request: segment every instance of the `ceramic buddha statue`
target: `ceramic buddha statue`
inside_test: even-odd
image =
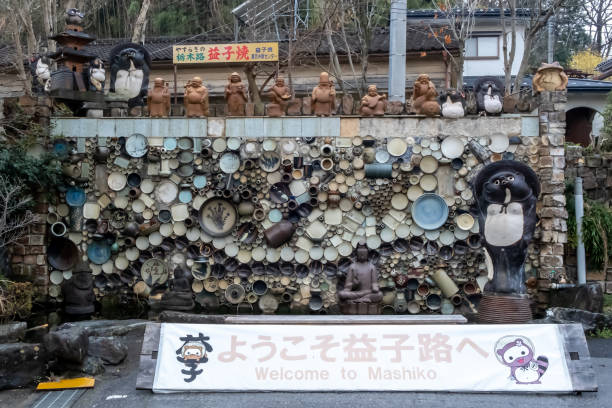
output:
[[[364,243],[360,243],[357,248],[356,256],[356,260],[350,265],[343,290],[339,291],[338,294],[343,312],[349,314],[373,314],[378,313],[379,305],[383,296],[378,284],[378,277],[376,268],[368,259],[368,249]]]
[[[279,76],[276,80],[275,85],[267,91],[267,95],[271,102],[267,106],[267,110],[268,116],[273,117],[277,117],[284,116],[288,100],[291,99],[291,93],[289,87],[285,85],[284,79]]]
[[[417,114],[428,116],[435,116],[440,114],[440,106],[437,100],[438,93],[437,92],[434,85],[427,74],[420,74],[414,84],[413,93],[413,101],[412,106]]]
[[[201,78],[196,76],[185,85],[184,101],[185,107],[185,116],[190,117],[204,117],[209,115],[209,109],[208,90],[203,84]]]
[[[227,112],[228,116],[245,116],[245,106],[248,100],[248,98],[245,87],[241,80],[240,76],[237,72],[233,72],[230,76],[229,81],[225,89],[225,97],[227,105]]]
[[[163,294],[160,304],[163,309],[167,310],[188,311],[193,309],[195,305],[192,296],[190,277],[191,276],[190,272],[177,268],[173,274],[173,278],[170,283],[169,291]]]
[[[387,96],[384,94],[380,95],[378,94],[376,85],[369,85],[368,88],[368,94],[364,96],[361,100],[360,112],[361,116],[383,116],[385,113]]]
[[[311,99],[312,103],[311,103],[313,111],[316,116],[331,116],[335,108],[335,98],[336,94],[334,84],[329,78],[329,74],[326,72],[321,72],[320,77],[319,84],[313,89]]]
[[[154,83],[154,87],[148,92],[147,103],[150,117],[168,117],[170,110],[170,94],[167,86],[162,78],[155,78]]]
[[[93,289],[93,276],[87,262],[80,262],[75,268],[71,279],[63,281],[62,290],[64,298],[64,307],[67,314],[75,316],[89,316],[95,312],[95,295]]]

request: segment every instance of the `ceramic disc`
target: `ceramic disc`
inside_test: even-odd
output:
[[[444,156],[448,158],[452,159],[460,157],[463,153],[464,149],[464,145],[461,139],[455,136],[446,137],[442,142],[441,146],[441,150]]]
[[[406,141],[400,138],[393,138],[388,142],[387,146],[387,150],[391,156],[401,156],[405,153],[407,149],[407,145]]]
[[[437,169],[439,164],[437,159],[431,156],[424,156],[421,160],[419,165],[421,169],[424,173],[429,174],[434,173]]]

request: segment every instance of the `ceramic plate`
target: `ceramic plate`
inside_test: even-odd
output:
[[[490,136],[490,141],[489,148],[492,152],[497,153],[501,153],[505,152],[509,145],[509,139],[506,135],[502,134],[497,134]]]
[[[259,164],[261,169],[268,173],[276,171],[280,167],[281,161],[280,157],[277,153],[269,151],[265,151],[259,158]]]
[[[406,141],[400,138],[393,138],[388,142],[387,146],[387,150],[391,156],[402,156],[406,151],[408,146],[407,145]]]
[[[126,185],[127,183],[127,178],[124,174],[117,172],[113,172],[109,174],[107,181],[109,188],[110,188],[114,191],[119,191],[123,189]]]
[[[166,138],[164,141],[163,145],[166,150],[170,151],[176,149],[177,145],[177,140],[174,138]]]
[[[407,195],[410,201],[416,201],[419,197],[423,195],[423,189],[418,185],[412,185],[408,190]]]
[[[458,215],[455,219],[457,225],[460,229],[468,231],[473,227],[474,223],[474,218],[468,213],[465,213]]]
[[[460,157],[463,153],[464,149],[464,145],[461,139],[457,137],[452,136],[445,138],[442,142],[441,146],[441,150],[444,156],[448,158],[452,159]]]
[[[394,209],[399,210],[403,210],[408,206],[409,202],[409,200],[406,194],[401,193],[397,193],[392,196],[391,200],[391,204]]]
[[[146,155],[148,151],[148,145],[147,138],[141,134],[136,133],[129,136],[126,141],[125,146],[126,151],[131,157],[138,158],[142,157]]]
[[[95,264],[100,265],[104,264],[110,259],[111,255],[111,248],[106,242],[102,241],[93,241],[87,248],[87,255],[90,261]]]
[[[430,174],[427,174],[422,177],[421,176],[420,182],[419,184],[422,189],[427,192],[431,192],[435,190],[437,186],[437,179],[434,175]]]
[[[193,148],[194,144],[192,139],[188,137],[183,137],[178,139],[177,146],[178,144],[179,149],[184,150],[190,150]]]
[[[225,173],[230,174],[236,172],[240,167],[240,157],[234,153],[229,152],[222,155],[219,161],[219,165],[221,170]]]
[[[198,175],[194,177],[193,182],[194,187],[201,189],[205,187],[207,183],[207,179],[205,175]]]
[[[70,187],[66,192],[66,203],[70,206],[75,207],[79,207],[84,205],[86,201],[86,195],[84,190],[78,187]]]
[[[237,213],[235,207],[228,201],[221,199],[214,198],[203,203],[200,209],[199,219],[200,225],[207,234],[213,237],[222,237],[230,234],[237,221]]]
[[[439,164],[437,159],[431,156],[424,156],[421,160],[419,166],[424,173],[429,174],[434,173],[437,169]]]
[[[424,194],[415,201],[412,207],[412,217],[416,224],[425,230],[433,230],[443,226],[448,217],[448,207],[443,198],[435,194],[428,193]]]
[[[225,151],[227,144],[224,138],[217,138],[213,141],[212,146],[213,150],[218,153]]]
[[[179,190],[177,185],[173,182],[169,180],[164,180],[158,184],[155,190],[155,196],[158,201],[165,204],[169,204],[173,202],[177,197]]]

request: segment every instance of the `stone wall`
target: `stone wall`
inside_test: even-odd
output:
[[[564,93],[543,95],[540,117],[516,114],[499,117],[469,117],[458,119],[412,117],[380,118],[331,117],[168,119],[130,118],[54,118],[54,149],[73,151],[65,158],[67,174],[72,174],[74,184],[85,192],[89,213],[81,223],[71,223],[70,217],[58,217],[71,226],[66,236],[86,260],[89,246],[103,237],[113,238],[110,252],[102,265],[91,262],[98,299],[111,292],[147,294],[154,305],[167,290],[142,274],[143,263],[152,258],[161,259],[164,276],[170,279],[184,268],[191,275],[196,256],[205,256],[211,270],[204,269],[191,283],[194,296],[201,309],[210,311],[211,301],[217,311],[231,312],[270,307],[270,303],[282,311],[304,312],[310,310],[338,313],[336,291],[342,288],[345,267],[351,251],[362,238],[369,244],[372,256],[377,259],[386,310],[403,313],[416,305],[412,312],[439,313],[470,312],[470,302],[430,304],[428,295],[440,300],[440,291],[431,275],[436,269],[444,269],[458,286],[464,299],[477,303],[478,288],[487,273],[476,226],[462,231],[454,217],[468,211],[473,201],[468,183],[485,163],[505,158],[523,161],[536,169],[542,183],[542,195],[537,207],[541,220],[526,265],[527,277],[538,278],[540,293],[535,286],[528,290],[544,307],[549,277],[563,272],[563,246],[566,236],[563,190],[564,168]],[[451,215],[441,228],[425,232],[412,219],[413,194],[426,175],[433,175],[437,184],[431,191],[445,200]],[[223,197],[241,212],[231,233],[219,239],[203,232],[198,225],[199,210],[205,201]],[[277,216],[293,217],[298,230],[279,250],[267,246],[262,233],[279,221]],[[134,133],[145,135],[146,147],[143,159],[128,155],[123,144]],[[186,195],[180,200],[173,196],[170,203],[161,203],[157,185],[168,181]],[[364,178],[363,164],[390,163],[389,175]],[[445,139],[464,145],[454,164],[440,151]],[[304,176],[305,168],[293,174],[290,164],[298,156],[307,165],[314,166],[317,180]],[[222,173],[221,162],[233,154],[239,157],[239,167],[231,177]],[[257,162],[265,151],[273,152],[275,160],[289,159],[287,167],[267,168],[266,160]],[[246,297],[237,305],[228,300],[227,286],[240,285]],[[49,292],[58,298],[60,282],[71,274],[55,270]],[[147,180],[145,191],[123,185],[124,175]],[[254,293],[253,280],[263,280],[270,290],[266,296]],[[420,167],[423,157],[434,157],[436,169],[424,173]],[[245,202],[247,195],[264,216],[257,221]],[[390,141],[408,149],[396,157],[389,157]],[[198,189],[192,186],[195,175],[204,175],[206,187]],[[162,210],[179,217],[167,224],[159,221]],[[297,216],[288,208],[292,199],[299,206],[305,211]],[[421,295],[408,286],[410,281],[427,288]],[[125,232],[125,222],[136,222],[138,228],[132,233]],[[111,189],[106,179],[112,175],[122,184]],[[322,160],[328,156],[332,170],[321,171]],[[289,201],[279,197],[278,189],[288,188]],[[62,194],[49,210],[66,204]],[[312,196],[302,192],[310,186],[316,187]],[[282,150],[287,143],[295,145],[289,152]],[[332,149],[331,155],[323,154],[326,145]],[[189,216],[176,215],[186,207]],[[255,153],[247,153],[249,143],[255,148]],[[115,214],[120,214],[122,221],[116,225]],[[473,149],[483,149],[478,158]],[[502,146],[493,148],[493,139]],[[140,238],[140,250],[134,244]]]
[[[538,301],[542,308],[548,301],[548,287],[551,279],[558,278],[561,274],[565,274],[564,261],[564,246],[567,242],[567,211],[565,207],[564,185],[565,179],[565,154],[564,150],[565,130],[565,105],[567,101],[567,92],[542,92],[539,97],[540,138],[539,159],[533,160],[542,184],[541,205],[539,213],[540,218],[538,286],[539,290]]]
[[[612,153],[595,153],[587,151],[581,146],[566,146],[566,155],[567,167],[565,176],[567,182],[573,184],[577,176],[582,177],[584,198],[601,202],[609,206],[612,205]],[[607,271],[587,269],[587,281],[595,281],[600,283],[606,293],[612,293],[612,265]],[[576,276],[576,257],[574,249],[569,249],[565,258],[568,276],[573,280]]]

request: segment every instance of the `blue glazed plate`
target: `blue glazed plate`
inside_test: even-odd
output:
[[[80,188],[76,187],[72,187],[67,190],[66,195],[66,203],[70,206],[75,207],[79,207],[84,205],[86,201],[86,195],[84,190]]]
[[[111,247],[104,242],[100,241],[94,241],[87,247],[87,255],[92,263],[100,265],[106,263],[110,259],[111,255]]]
[[[418,226],[425,230],[434,230],[442,226],[446,221],[448,217],[448,207],[443,198],[437,194],[427,193],[419,197],[414,203],[412,207],[412,218]]]

